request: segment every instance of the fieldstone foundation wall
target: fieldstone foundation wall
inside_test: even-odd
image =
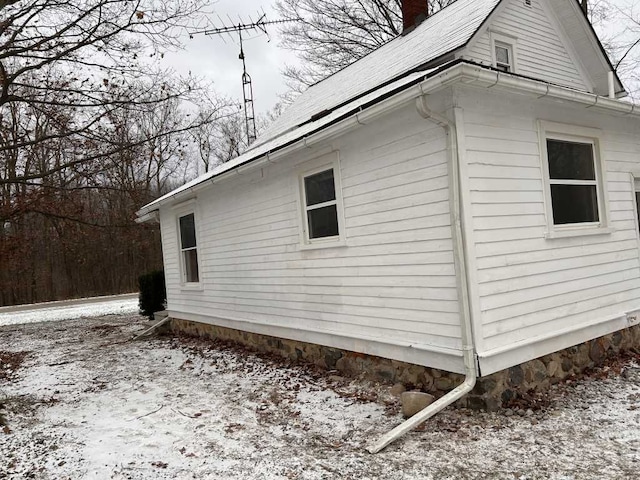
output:
[[[388,359],[312,344],[262,335],[191,321],[172,319],[169,328],[175,332],[205,338],[236,342],[260,352],[277,354],[292,361],[310,363],[328,370],[337,370],[348,376],[362,376],[369,379],[390,384],[402,383],[407,389],[421,390],[440,397],[460,384],[465,379],[462,375]],[[543,390],[567,378],[604,363],[606,359],[630,350],[640,352],[640,326],[635,326],[524,363],[479,379],[474,390],[458,402],[458,406],[494,411],[533,391]]]

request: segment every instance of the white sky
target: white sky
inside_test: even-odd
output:
[[[193,39],[185,39],[186,50],[177,52],[167,53],[163,61],[184,76],[189,72],[197,76],[213,81],[215,90],[219,93],[239,101],[243,98],[241,85],[242,63],[238,58],[239,46],[236,34],[220,36],[195,35]],[[286,92],[282,71],[286,64],[296,64],[296,58],[293,53],[279,46],[280,40],[277,26],[269,27],[269,37],[259,32],[246,32],[244,45],[248,71],[253,81],[254,94],[256,113],[263,113],[273,107],[278,100],[278,95]],[[218,0],[212,3],[211,8],[215,13],[210,19],[214,26],[230,25],[237,22],[249,23],[250,19],[257,20],[264,9],[268,20],[276,20],[277,16],[272,7],[275,0]],[[596,27],[601,35],[608,37],[624,28],[621,12],[631,12],[630,5],[638,4],[637,0],[608,0],[614,7],[604,29]],[[601,0],[591,0],[594,5]]]
[[[185,40],[187,50],[166,54],[164,61],[181,74],[190,73],[213,81],[215,90],[220,93],[238,100],[242,100],[242,63],[238,57],[240,50],[237,34],[217,35],[210,36],[201,34]],[[262,113],[273,107],[278,100],[278,95],[286,92],[282,74],[285,65],[297,62],[295,56],[289,51],[279,47],[280,40],[277,26],[272,26],[268,29],[269,37],[257,31],[243,32],[244,47],[248,73],[252,76],[256,113]],[[210,7],[216,13],[210,17],[214,27],[250,22],[258,19],[263,9],[267,16],[267,20],[277,19],[270,0],[219,0]]]

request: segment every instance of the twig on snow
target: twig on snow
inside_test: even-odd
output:
[[[135,420],[152,415],[156,413],[166,406],[163,403],[160,407],[155,410],[140,416],[134,418],[129,420],[130,421]]]
[[[65,361],[54,363],[48,364],[49,367],[59,366],[69,364],[73,362],[70,360],[66,361]]]
[[[194,415],[190,415],[186,414],[175,408],[171,407],[171,410],[185,417],[194,419],[197,418],[201,417],[202,414],[201,413],[197,413]]]

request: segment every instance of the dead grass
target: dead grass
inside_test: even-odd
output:
[[[17,371],[22,365],[27,357],[31,352],[27,351],[10,352],[6,351],[0,351],[0,380],[10,381],[14,378]]]

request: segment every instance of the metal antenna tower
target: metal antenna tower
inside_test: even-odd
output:
[[[256,30],[268,35],[267,28],[268,25],[282,24],[297,21],[284,19],[268,21],[264,12],[256,22],[243,23],[241,22],[236,25],[224,25],[221,27],[194,32],[194,34],[217,35],[230,34],[237,31],[240,47],[239,59],[242,61],[243,66],[242,81],[244,106],[245,120],[247,139],[249,146],[256,138],[256,129],[254,103],[252,80],[247,70],[246,63],[246,59],[243,46],[243,37],[242,32],[247,31]]]

